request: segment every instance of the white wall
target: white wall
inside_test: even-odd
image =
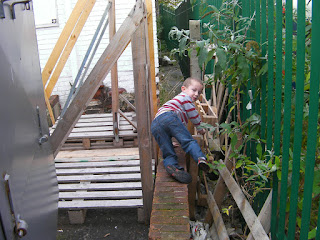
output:
[[[60,102],[63,107],[70,90],[70,84],[72,84],[75,79],[84,57],[105,9],[108,4],[108,0],[97,0],[81,33],[77,41],[54,89],[52,94],[57,94],[60,98]],[[36,25],[37,29],[36,29],[40,59],[41,69],[43,69],[60,35],[73,9],[77,1],[75,0],[49,0],[52,1],[56,1],[57,23],[45,25],[41,19],[41,15],[36,12],[44,10],[36,8],[40,5],[34,4],[35,15],[36,23],[43,23],[40,25]],[[131,49],[130,43],[129,45],[118,60],[118,75],[119,87],[125,88],[129,92],[134,92],[133,71]],[[128,15],[136,1],[134,0],[115,0],[116,4],[116,27],[119,28],[124,20]],[[108,44],[109,40],[108,36],[109,28],[107,29],[89,69],[88,74],[98,60]],[[156,36],[155,9],[153,1],[153,15],[154,23],[153,27],[154,33],[154,45],[156,72],[158,72],[158,54]],[[104,85],[111,87],[110,73],[104,81]],[[34,0],[35,2],[42,0]]]

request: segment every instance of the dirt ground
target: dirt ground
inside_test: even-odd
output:
[[[138,223],[137,209],[89,209],[86,214],[86,218],[84,224],[70,224],[69,222],[67,210],[59,210],[58,217],[57,240],[120,240],[124,239],[131,240],[144,240],[148,239],[149,226],[142,223]]]

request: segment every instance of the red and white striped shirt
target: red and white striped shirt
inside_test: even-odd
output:
[[[186,126],[189,118],[196,128],[200,128],[201,119],[198,112],[195,107],[196,106],[192,103],[192,99],[186,94],[182,92],[176,96],[172,99],[168,101],[161,107],[159,109],[155,117],[156,117],[165,112],[171,111],[175,112],[184,125]]]

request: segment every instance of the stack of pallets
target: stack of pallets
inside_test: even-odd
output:
[[[75,223],[83,223],[86,209],[95,208],[143,208],[141,179],[139,155],[137,148],[129,148],[124,152],[110,156],[110,151],[116,153],[117,149],[95,150],[83,150],[87,152],[78,157],[74,151],[70,153],[73,157],[66,157],[68,151],[60,152],[55,160],[56,171],[58,180],[59,194],[59,202],[58,207],[61,209],[69,209],[70,222]]]
[[[63,146],[61,150],[94,149],[104,148],[127,147],[133,147],[137,146],[137,134],[134,126],[121,116],[119,122],[119,134],[118,132],[119,139],[116,140],[113,130],[113,118],[111,113],[102,113],[100,114],[94,114],[82,115],[73,129],[69,135]],[[132,122],[135,115],[135,112],[128,112],[123,114]],[[51,133],[55,130],[56,124],[51,128]]]

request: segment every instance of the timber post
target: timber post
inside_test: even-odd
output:
[[[133,35],[131,40],[134,75],[136,112],[137,116],[137,127],[139,147],[140,163],[141,176],[142,180],[143,202],[145,218],[145,223],[149,224],[152,208],[154,180],[152,174],[152,138],[150,126],[153,115],[152,102],[150,101],[151,91],[150,71],[148,39],[147,30],[147,22],[143,21]]]

